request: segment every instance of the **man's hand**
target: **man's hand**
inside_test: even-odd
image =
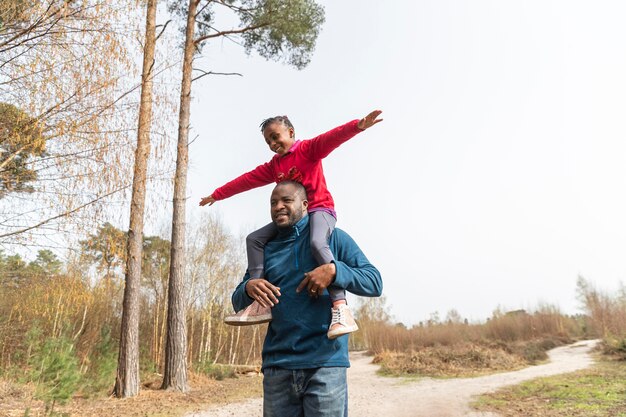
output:
[[[280,288],[273,285],[268,281],[264,279],[249,279],[245,286],[245,290],[249,297],[255,300],[263,307],[272,307],[279,302],[278,297],[281,295]]]
[[[334,263],[328,263],[320,266],[309,272],[304,274],[305,277],[296,290],[296,292],[300,292],[306,288],[310,297],[317,297],[323,294],[324,290],[334,281],[336,274],[336,267]]]
[[[378,123],[383,121],[383,119],[377,119],[377,117],[383,112],[380,110],[375,110],[370,113],[359,121],[357,125],[359,129],[364,130],[368,129],[369,128]]]
[[[201,199],[199,204],[200,206],[204,206],[208,204],[210,206],[214,204],[216,200],[214,199],[212,195],[211,195]]]

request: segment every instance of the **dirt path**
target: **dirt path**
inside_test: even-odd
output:
[[[349,385],[349,405],[350,415],[358,417],[376,417],[383,416],[406,417],[497,417],[492,413],[473,412],[468,405],[473,396],[493,391],[503,386],[517,384],[533,378],[570,372],[588,367],[593,363],[589,353],[597,341],[586,341],[554,349],[549,352],[550,362],[545,364],[526,368],[518,371],[465,379],[449,379],[443,380],[426,378],[415,381],[403,379],[381,377],[376,375],[377,366],[370,363],[371,358],[358,353],[351,355],[351,367],[348,371]],[[187,417],[262,417],[262,399],[258,398],[239,403],[187,415]]]

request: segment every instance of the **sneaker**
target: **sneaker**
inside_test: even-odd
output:
[[[242,326],[260,324],[268,322],[272,320],[271,307],[262,307],[258,302],[254,301],[251,305],[235,314],[227,316],[223,321],[227,324],[235,326]]]
[[[334,339],[345,334],[357,331],[358,327],[347,304],[342,304],[337,307],[332,307],[332,320],[327,335],[328,339]]]

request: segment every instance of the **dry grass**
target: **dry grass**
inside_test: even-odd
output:
[[[527,362],[518,356],[510,353],[500,347],[489,347],[467,343],[450,346],[428,347],[412,352],[381,352],[375,356],[374,362],[381,365],[380,372],[387,375],[402,376],[412,375],[419,376],[444,377],[462,377],[483,375],[490,373],[519,369],[527,365]]]
[[[183,415],[189,412],[204,410],[212,405],[221,405],[252,397],[260,397],[262,390],[262,377],[257,374],[250,374],[218,381],[195,374],[191,374],[190,379],[191,390],[185,394],[158,390],[161,380],[155,379],[145,382],[138,397],[126,399],[117,399],[109,397],[101,398],[87,398],[75,397],[67,405],[55,407],[55,411],[60,415],[67,415],[73,417],[91,417],[99,415],[114,417],[166,416]],[[26,415],[33,417],[46,416],[44,403],[33,398],[34,388],[0,380],[0,417],[22,417]]]
[[[614,355],[626,360],[626,288],[622,284],[618,291],[610,293],[596,289],[592,284],[579,276],[578,283],[579,298],[584,302],[587,312],[590,317],[590,325],[591,329],[597,336],[602,337],[605,353]]]
[[[561,314],[554,308],[545,306],[531,314],[521,310],[507,313],[497,312],[486,322],[470,324],[462,321],[430,322],[409,328],[380,321],[370,320],[361,320],[362,330],[354,343],[366,346],[381,366],[384,373],[395,375],[415,375],[445,377],[452,376],[471,376],[512,370],[537,363],[547,359],[546,351],[585,336],[583,330],[584,324],[580,318],[569,317]]]
[[[518,344],[533,341],[544,351],[543,340],[551,340],[550,348],[585,336],[581,319],[562,315],[555,308],[545,307],[540,310],[532,313],[521,311],[506,313],[497,312],[485,323],[472,324],[459,322],[431,323],[410,328],[372,320],[361,320],[363,331],[356,335],[354,344],[364,346],[374,354],[386,351],[403,352],[410,352],[433,346],[450,346],[468,343],[480,345],[500,344],[514,350]]]

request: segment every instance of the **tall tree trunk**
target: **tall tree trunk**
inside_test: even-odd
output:
[[[152,116],[153,68],[154,67],[157,0],[147,0],[146,28],[142,74],[142,84],[139,114],[137,144],[135,159],[129,230],[128,235],[126,272],[117,374],[114,390],[114,395],[119,398],[136,396],[139,392],[139,299],[141,272],[143,233],[146,188],[147,166],[150,150],[150,132]]]
[[[188,144],[193,56],[195,51],[194,39],[195,19],[196,11],[199,0],[189,0],[183,63],[183,70],[180,101],[178,138],[176,168],[174,182],[173,213],[171,247],[166,347],[165,352],[165,365],[162,389],[174,390],[184,392],[188,390],[186,362],[187,340],[186,315],[184,275],[185,253],[185,218],[186,186],[188,162]]]

